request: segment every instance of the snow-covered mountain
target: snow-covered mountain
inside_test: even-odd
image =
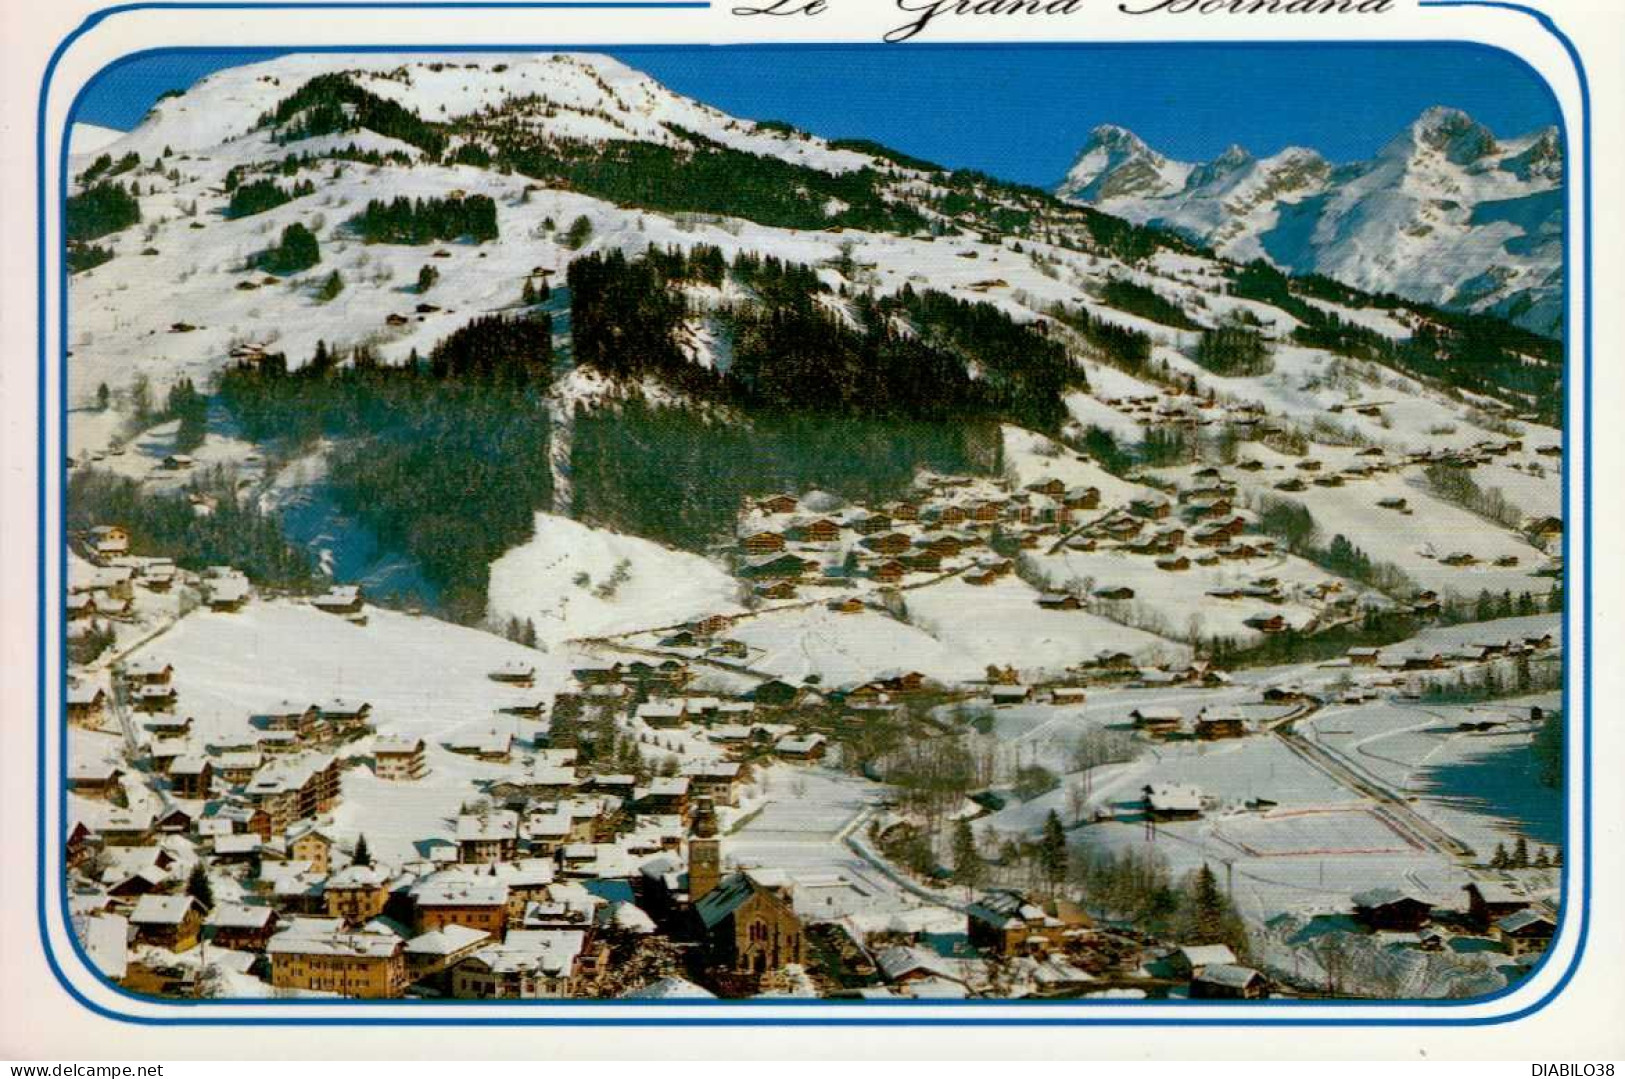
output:
[[[1205,165],[1175,161],[1158,153],[1129,131],[1111,124],[1096,128],[1057,190],[1058,197],[1182,233],[1235,260],[1264,259],[1291,273],[1319,273],[1368,291],[1387,292],[1446,307],[1496,313],[1538,332],[1555,335],[1561,330],[1564,155],[1557,128],[1503,140],[1460,110],[1437,107],[1427,110],[1367,161],[1334,165],[1312,149],[1291,147],[1262,159],[1235,145]]]

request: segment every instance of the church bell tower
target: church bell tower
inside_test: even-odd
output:
[[[692,905],[715,888],[720,881],[722,868],[720,842],[717,822],[712,802],[708,799],[698,801],[688,848],[688,898]]]

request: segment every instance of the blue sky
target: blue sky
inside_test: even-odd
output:
[[[1368,157],[1427,106],[1441,104],[1463,109],[1504,137],[1558,122],[1556,108],[1540,79],[1506,54],[1459,45],[1321,45],[979,47],[866,45],[805,48],[657,47],[615,50],[615,55],[678,91],[745,118],[784,120],[826,137],[866,137],[950,167],[973,167],[1011,180],[1047,186],[1059,179],[1094,125],[1111,121],[1129,128],[1171,157],[1206,160],[1238,142],[1261,157],[1289,145],[1311,146],[1336,162]],[[139,57],[102,74],[86,91],[75,119],[121,128],[131,128],[162,91],[185,87],[212,71],[267,55],[225,50]]]

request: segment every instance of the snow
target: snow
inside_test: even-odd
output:
[[[513,617],[534,622],[539,639],[550,644],[573,638],[603,637],[655,626],[678,625],[706,615],[740,613],[738,583],[720,568],[702,557],[544,513],[537,513],[534,538],[500,556],[491,566],[490,615],[501,622]],[[625,563],[625,581],[613,582],[618,567]],[[588,581],[576,583],[582,573]]]

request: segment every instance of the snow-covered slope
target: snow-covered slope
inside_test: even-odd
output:
[[[1097,128],[1056,192],[1061,197],[1186,234],[1237,261],[1263,258],[1292,273],[1318,272],[1368,291],[1392,292],[1424,302],[1503,315],[1534,331],[1552,334],[1560,329],[1564,156],[1555,127],[1504,141],[1460,110],[1432,107],[1390,141],[1369,161],[1334,166],[1313,150],[1293,147],[1261,159],[1236,146],[1206,165],[1170,161],[1123,128],[1108,125]]]
[[[113,128],[85,122],[74,122],[69,133],[69,155],[76,156],[100,152],[106,147],[125,136],[126,132]]]

